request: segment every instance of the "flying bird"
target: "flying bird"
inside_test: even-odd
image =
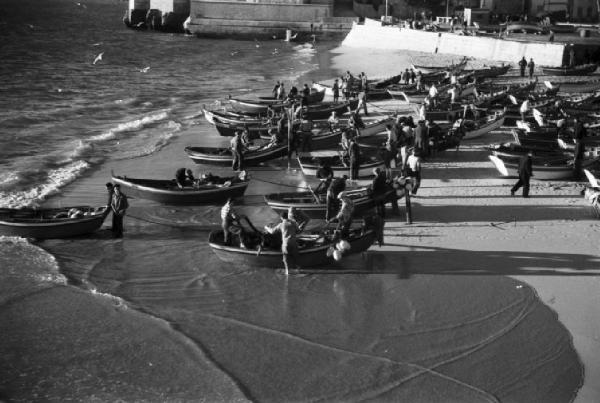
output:
[[[142,73],[145,73],[149,71],[150,67],[151,66],[147,66],[147,67],[140,69],[141,74]]]
[[[86,8],[88,7],[84,4],[80,2],[76,2],[75,4],[80,7],[85,8]]]
[[[237,54],[239,52],[237,51],[233,51],[233,53],[232,51],[230,55],[233,56]]]
[[[98,62],[102,60],[102,57],[104,52],[102,52],[98,54],[94,60],[92,64],[94,65]]]
[[[32,24],[27,24],[27,25],[31,30],[35,29],[34,25]]]
[[[254,38],[256,48],[259,48],[260,46],[260,44],[256,38]]]

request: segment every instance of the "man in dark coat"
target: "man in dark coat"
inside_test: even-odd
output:
[[[350,141],[349,155],[350,165],[350,180],[357,180],[359,176],[360,162],[360,147],[355,138],[352,138]]]
[[[417,151],[422,155],[427,155],[428,143],[427,128],[422,120],[420,120],[417,126],[414,131],[414,146]]]
[[[521,77],[525,77],[525,71],[527,64],[527,62],[524,56],[523,56],[521,60],[518,63],[520,70],[520,75]]]
[[[519,178],[516,184],[512,187],[511,192],[511,196],[514,196],[516,191],[522,186],[523,188],[523,197],[525,198],[529,197],[530,181],[530,177],[533,176],[532,165],[532,153],[531,151],[526,155],[522,156],[519,162],[518,172]]]
[[[373,171],[374,177],[371,184],[372,198],[373,198],[377,214],[379,216],[383,218],[385,217],[385,194],[388,190],[387,181],[387,176],[385,172],[380,170],[380,168],[375,168]]]

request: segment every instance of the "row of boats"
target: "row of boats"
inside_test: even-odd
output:
[[[400,83],[400,76],[370,82],[369,99],[392,97],[400,92],[414,99],[425,98],[427,86],[436,85],[440,94],[435,105],[424,110],[425,119],[438,124],[442,133],[440,149],[458,145],[461,141],[477,138],[508,124],[517,124],[521,117],[520,105],[527,99],[531,106],[527,114],[527,121],[534,122],[532,110],[544,116],[543,126],[514,128],[515,143],[497,146],[490,150],[490,157],[500,173],[506,176],[515,175],[516,159],[531,148],[535,149],[534,170],[538,179],[566,179],[572,177],[572,141],[567,137],[561,139],[557,136],[559,120],[575,116],[591,120],[600,118],[600,96],[580,93],[579,97],[559,95],[559,86],[550,84],[540,89],[538,81],[501,85],[497,79],[508,71],[507,65],[468,71],[453,65],[448,71],[434,71],[423,74],[421,83],[426,88],[416,88],[415,83]],[[325,158],[339,176],[349,170],[337,148],[348,121],[343,117],[355,113],[358,103],[356,99],[334,102],[323,102],[330,88],[324,84],[315,83],[300,125],[296,129],[311,140],[311,151],[298,154],[298,162],[304,174],[313,176]],[[245,163],[249,168],[288,155],[287,140],[280,143],[267,142],[273,128],[272,112],[284,114],[290,103],[268,97],[252,99],[229,99],[224,109],[203,108],[205,117],[222,136],[232,136],[236,131],[248,130],[257,143],[245,151]],[[14,235],[41,239],[76,236],[98,230],[108,213],[107,207],[76,206],[62,209],[0,209],[0,235]],[[251,179],[231,176],[180,188],[170,179],[147,179],[113,175],[112,182],[120,184],[127,194],[167,204],[219,204],[228,199],[243,197]],[[265,234],[247,223],[250,239],[243,244],[224,245],[222,231],[214,231],[209,236],[209,243],[217,255],[225,261],[278,268],[281,264],[281,252],[265,245]],[[381,148],[386,128],[395,122],[395,116],[385,116],[367,122],[359,131],[359,141],[364,147],[361,175],[368,176],[375,167],[383,167]],[[301,192],[286,192],[264,195],[265,202],[276,211],[283,211],[293,207],[303,211],[312,218],[324,219],[326,208],[325,194],[309,190]],[[339,240],[332,231],[319,230],[301,236],[301,265],[332,263],[331,252]],[[205,165],[231,165],[233,157],[229,148],[190,146],[184,149],[192,161]],[[349,253],[364,251],[376,240],[373,225],[358,222],[348,238],[350,248],[344,249]],[[374,202],[367,188],[356,188],[347,193],[354,201],[358,218],[372,210]],[[391,186],[385,196],[386,202],[404,197],[404,187],[398,183]],[[323,121],[333,113],[341,117],[339,127],[332,128]],[[454,100],[443,90],[457,85],[461,87],[461,96]],[[582,168],[591,168],[598,157],[592,151],[582,164]],[[591,148],[595,143],[595,123],[591,123],[587,141]]]

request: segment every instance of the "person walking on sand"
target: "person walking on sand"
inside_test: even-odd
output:
[[[527,65],[529,74],[529,78],[532,79],[533,77],[534,70],[535,66],[535,64],[532,58],[530,58],[530,60],[528,64]]]
[[[386,172],[380,170],[380,168],[374,168],[373,172],[374,176],[371,185],[371,196],[374,202],[377,214],[378,215],[383,218],[385,217],[385,194],[388,188],[387,183],[388,179],[387,178]]]
[[[126,211],[129,206],[127,198],[120,190],[120,185],[116,183],[113,187],[113,193],[111,203],[111,209],[113,213],[112,226],[112,230],[115,238],[122,238],[123,234],[123,221]]]
[[[338,103],[339,99],[340,89],[338,82],[338,81],[337,77],[334,81],[332,89],[333,95],[333,101],[334,103]]]
[[[511,189],[511,196],[514,196],[516,191],[521,187],[523,187],[523,192],[522,196],[525,198],[529,198],[530,181],[530,177],[533,176],[532,165],[532,153],[530,150],[528,153],[520,158],[518,169],[519,180],[515,184]]]
[[[413,180],[411,194],[415,196],[420,186],[421,180],[421,159],[418,152],[416,148],[414,148],[411,155],[408,157],[407,164],[407,175]]]
[[[232,170],[236,171],[240,171],[244,169],[243,157],[244,149],[245,148],[242,141],[240,132],[236,131],[233,138],[231,139],[230,144],[232,154],[233,158],[232,163]]]
[[[521,77],[525,77],[525,69],[527,65],[527,62],[524,56],[523,56],[521,60],[518,63],[520,70],[520,75]]]

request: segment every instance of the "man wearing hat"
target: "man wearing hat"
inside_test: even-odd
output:
[[[341,191],[337,198],[341,201],[341,206],[339,211],[337,215],[331,219],[326,221],[329,222],[337,221],[338,223],[337,230],[340,231],[342,239],[346,239],[349,234],[349,230],[352,222],[352,218],[354,210],[354,204],[352,200],[348,197],[345,191]]]
[[[373,171],[374,177],[371,184],[372,198],[373,198],[377,214],[381,217],[385,217],[385,194],[387,190],[387,177],[386,173],[379,168],[374,168]]]
[[[334,215],[337,210],[339,202],[338,197],[339,194],[346,189],[346,181],[349,177],[346,175],[341,176],[343,177],[334,178],[331,182],[327,191],[326,202],[326,215],[325,219],[327,220]]]
[[[112,222],[112,230],[115,238],[122,238],[123,234],[123,219],[127,209],[129,207],[128,203],[127,198],[120,190],[120,185],[116,183],[113,187],[113,193],[111,203],[111,209],[113,213]]]

